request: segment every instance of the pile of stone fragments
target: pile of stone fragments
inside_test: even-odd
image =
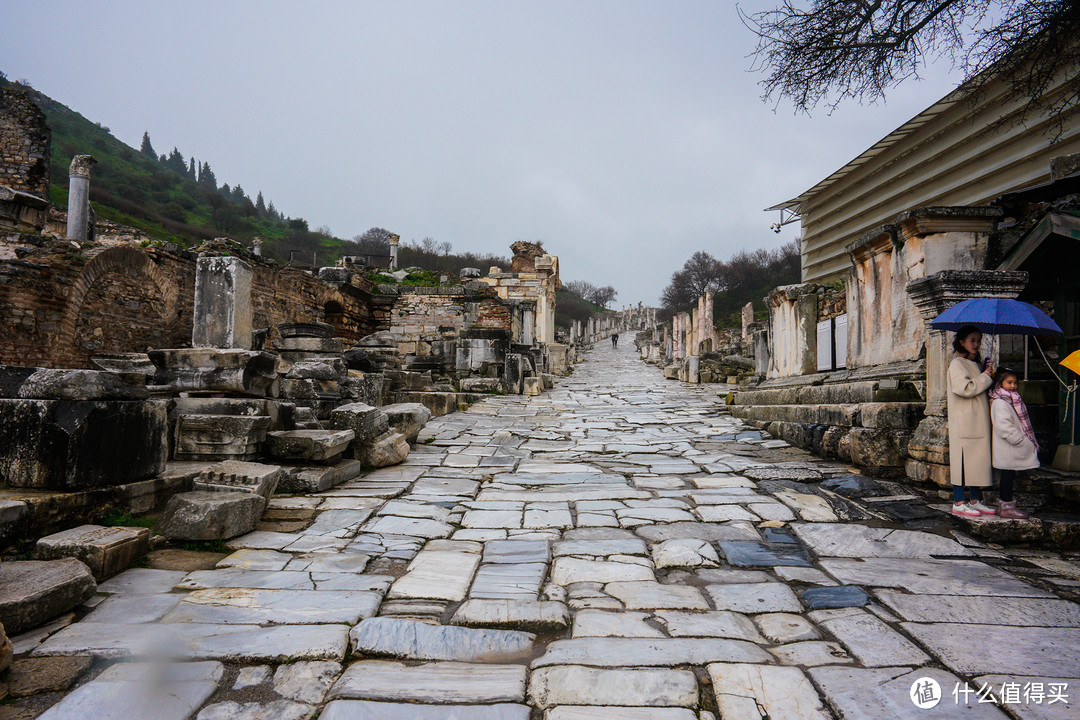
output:
[[[383,404],[380,389],[346,365],[342,340],[332,337],[333,326],[315,321],[277,325],[273,351],[252,349],[250,284],[244,262],[236,257],[200,257],[192,346],[96,358],[97,370],[0,366],[0,549],[16,545],[19,560],[0,561],[0,672],[11,662],[12,648],[6,636],[23,633],[77,606],[95,593],[96,583],[129,567],[156,543],[222,541],[254,530],[274,492],[305,493],[325,491],[373,469],[403,462],[432,413],[420,403]],[[148,528],[88,525],[85,520],[112,512],[143,513],[165,505],[153,539]]]

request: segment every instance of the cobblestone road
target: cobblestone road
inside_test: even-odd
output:
[[[819,481],[851,474],[745,428],[723,412],[714,389],[665,380],[625,343],[617,351],[603,344],[543,398],[495,397],[430,423],[408,461],[318,495],[274,498],[272,512],[297,526],[289,531],[257,531],[228,543],[233,552],[213,569],[189,572],[134,568],[101,585],[100,603],[80,621],[32,640],[35,656],[77,655],[140,660],[115,664],[75,690],[43,718],[286,719],[518,720],[770,718],[1006,717],[1075,718],[1080,685],[1080,607],[1054,594],[1077,580],[1077,566],[1041,552],[1017,560],[956,533],[908,531],[882,521],[871,502],[850,501],[822,489]],[[929,705],[935,681],[940,702],[931,711],[917,708],[910,694],[914,683]],[[986,684],[1003,707],[964,695],[965,681],[974,691]]]

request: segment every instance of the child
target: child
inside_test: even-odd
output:
[[[1004,519],[1026,519],[1028,514],[1017,509],[1013,491],[1016,471],[1040,467],[1037,457],[1038,446],[1026,407],[1018,392],[1018,375],[1013,371],[1004,367],[996,372],[994,388],[989,392],[993,428],[992,447],[992,466],[1000,471],[999,516]]]

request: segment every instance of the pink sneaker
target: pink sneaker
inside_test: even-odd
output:
[[[953,503],[951,514],[955,515],[973,518],[981,517],[981,513],[976,509],[972,508],[969,503]]]
[[[1028,513],[1017,509],[1017,502],[1015,501],[1003,502],[999,501],[999,517],[1010,520],[1015,519],[1021,520],[1030,518]]]

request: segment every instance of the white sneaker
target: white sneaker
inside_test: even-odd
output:
[[[997,515],[997,510],[984,504],[980,501],[974,501],[968,502],[968,507],[979,512],[982,515]]]
[[[968,502],[959,504],[953,503],[952,508],[952,514],[967,517],[972,517],[976,518],[981,516],[981,513],[976,509],[972,507]]]

